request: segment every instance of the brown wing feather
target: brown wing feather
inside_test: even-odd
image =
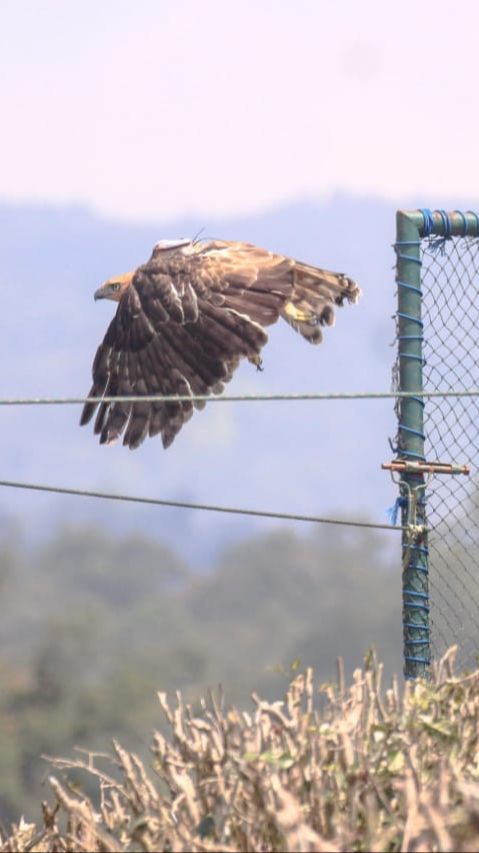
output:
[[[168,263],[153,260],[137,270],[132,283],[121,298],[117,311],[97,352],[93,367],[93,383],[90,396],[112,396],[161,394],[167,396],[219,393],[232,374],[242,356],[251,357],[257,355],[267,338],[266,333],[245,315],[218,305],[207,274],[202,281],[200,266],[195,263],[194,278],[185,259],[172,257]],[[185,401],[165,403],[100,403],[94,428],[102,443],[112,443],[124,432],[123,443],[132,448],[137,447],[147,435],[161,434],[166,448],[193,412],[193,402]],[[92,418],[98,404],[85,404],[80,423],[85,424]]]
[[[119,302],[117,311],[97,352],[92,368],[93,384],[89,396],[202,395],[220,393],[243,357],[256,361],[267,337],[264,327],[273,323],[281,316],[311,342],[321,340],[320,325],[333,323],[335,306],[345,299],[356,302],[358,287],[346,277],[305,265],[245,243],[211,241],[198,244],[190,243],[178,249],[155,248],[149,261],[137,270]],[[202,402],[187,401],[88,404],[84,406],[80,423],[87,424],[98,407],[94,428],[102,443],[112,443],[124,433],[123,443],[131,448],[138,447],[147,435],[161,434],[164,447],[169,446],[182,426],[192,415],[194,406],[203,408]]]

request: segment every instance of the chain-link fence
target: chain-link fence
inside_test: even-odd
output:
[[[464,666],[476,664],[479,650],[479,397],[458,398],[446,397],[426,400],[424,424],[426,459],[436,459],[470,465],[470,476],[433,476],[427,487],[427,514],[429,525],[429,553],[432,655],[437,658],[451,644],[458,643],[460,660]],[[423,319],[424,325],[424,389],[453,391],[479,388],[479,242],[478,238],[458,237],[437,240],[431,237],[423,241],[422,262]]]
[[[422,566],[413,562],[418,555],[403,549],[403,599],[406,675],[422,674],[418,663],[439,657],[451,644],[459,644],[458,661],[463,668],[477,665],[479,653],[479,397],[448,397],[419,398],[411,420],[404,417],[404,400],[398,403],[397,455],[413,464],[422,458],[428,461],[470,466],[470,476],[433,473],[409,474],[409,486],[401,481],[403,524],[408,522],[408,497],[412,486],[420,486],[420,510],[417,519],[428,530],[414,542],[423,556]],[[422,390],[458,392],[479,388],[479,222],[477,215],[424,210],[408,213],[416,223],[418,239],[399,240],[395,247],[399,258],[406,258],[401,271],[398,264],[398,359],[395,371],[397,389],[413,391]],[[417,314],[400,304],[405,294],[421,303]],[[407,375],[410,364],[406,359],[412,359],[413,377]],[[411,322],[405,332],[402,316]],[[417,247],[417,255],[411,255],[411,247]],[[415,339],[413,349],[405,347]]]

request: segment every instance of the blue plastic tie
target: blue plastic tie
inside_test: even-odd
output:
[[[417,436],[425,440],[425,434],[421,431],[415,429],[404,425],[399,423],[398,428],[401,430]]]
[[[420,630],[425,631],[426,631],[429,636],[429,626],[425,625],[421,625],[414,623],[403,623],[403,627]]]
[[[422,261],[421,259],[414,256],[409,255],[396,252],[398,260],[399,259],[405,260],[409,261],[422,265]]]
[[[407,399],[412,400],[419,404],[424,408],[426,404],[423,398],[416,397],[414,396],[410,396],[412,397],[404,398],[400,398],[401,402],[402,400]]]
[[[443,235],[429,241],[429,248],[434,254],[438,252],[442,255],[446,254],[445,253],[446,239]]]
[[[396,439],[396,444],[389,436],[388,441],[391,450],[393,454],[397,454],[400,452],[397,444],[397,440]]]
[[[429,237],[434,229],[434,224],[432,212],[429,208],[423,208],[419,210],[422,213],[424,222],[423,225],[423,237]]]
[[[439,213],[442,219],[443,224],[445,233],[444,235],[444,239],[447,240],[451,238],[451,223],[448,215],[445,210],[438,210]]]
[[[427,364],[426,359],[422,356],[417,355],[415,354],[405,353],[400,351],[398,354],[399,358],[403,358],[420,361],[424,367]]]
[[[427,593],[421,592],[411,589],[408,588],[403,590],[403,595],[406,595],[418,597],[428,600],[429,598],[429,594]]]
[[[425,461],[425,459],[424,455],[411,451],[405,449],[401,449],[400,451],[402,456],[404,456],[411,457],[420,461]]]
[[[417,550],[427,555],[429,554],[429,550],[427,546],[423,546],[415,544],[413,544],[409,546],[410,550],[412,549]]]
[[[407,314],[398,311],[397,313],[396,311],[396,316],[408,320],[418,323],[422,328],[424,325],[423,321],[420,318]]]
[[[430,659],[429,658],[425,658],[413,656],[405,656],[405,660],[411,662],[421,663],[427,665],[431,664],[430,663]],[[410,678],[412,677],[414,676],[410,676]]]
[[[386,513],[392,525],[395,526],[397,525],[399,510],[402,508],[407,507],[407,502],[406,498],[402,497],[398,497],[393,505],[386,510]]]
[[[421,288],[411,284],[398,279],[396,279],[397,285],[420,294],[421,295],[422,293]]]
[[[445,210],[439,210],[438,213],[441,217],[445,234],[439,236],[435,239],[430,239],[429,246],[430,250],[434,253],[440,251],[443,256],[445,252],[446,241],[451,240],[451,225],[450,220]]]

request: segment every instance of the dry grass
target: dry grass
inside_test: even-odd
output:
[[[396,682],[386,691],[381,686],[382,667],[371,658],[363,671],[357,670],[348,689],[340,669],[337,686],[320,685],[323,700],[320,712],[312,707],[318,694],[311,669],[293,679],[284,701],[267,703],[254,696],[255,709],[252,714],[225,708],[212,696],[197,715],[178,696],[173,708],[163,693],[158,697],[170,731],[168,738],[156,733],[153,744],[153,770],[147,771],[138,758],[115,743],[109,766],[104,756],[81,753],[76,760],[50,759],[51,804],[43,803],[43,827],[22,822],[0,841],[0,851],[274,851],[475,851],[479,849],[479,671],[466,676],[454,676],[454,650],[450,650],[436,669],[432,681],[407,683],[402,694]],[[97,780],[98,800],[95,804],[67,779],[80,770]]]

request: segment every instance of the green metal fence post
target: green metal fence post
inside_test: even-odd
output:
[[[430,640],[427,533],[416,534],[411,524],[418,530],[426,526],[426,507],[424,489],[424,474],[417,472],[403,472],[400,487],[402,514],[402,523],[405,528],[402,541],[403,569],[402,580],[403,610],[404,673],[407,679],[426,675],[430,660]],[[398,326],[398,390],[411,392],[423,390],[423,325],[421,317],[421,237],[417,217],[400,210],[397,214],[397,236],[396,240],[398,304],[397,320]],[[398,406],[398,457],[410,461],[424,460],[424,400],[420,397],[400,398]]]
[[[421,241],[429,237],[447,240],[456,237],[474,239],[479,238],[479,215],[471,211],[465,211],[424,210],[397,211],[397,234],[395,247],[397,259],[396,278],[398,293],[397,325],[398,329],[398,390],[412,392],[423,390],[423,330],[422,310]],[[407,679],[427,675],[431,654],[429,599],[429,558],[424,474],[418,471],[406,470],[401,474],[400,487],[402,523],[405,528],[402,538],[404,671]],[[398,458],[411,462],[424,461],[424,401],[422,397],[399,398],[397,403],[398,421]],[[430,459],[430,462],[440,461],[444,462],[455,461]],[[435,248],[441,250],[440,241]]]

